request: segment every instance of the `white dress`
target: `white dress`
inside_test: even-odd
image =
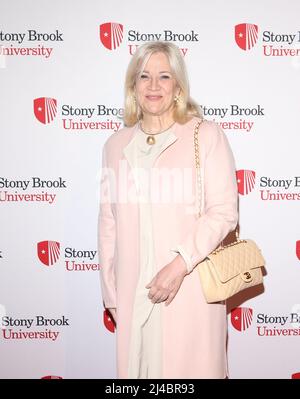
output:
[[[172,127],[166,131],[155,135],[156,144],[150,145],[146,143],[147,135],[139,129],[136,134],[133,145],[134,147],[132,164],[135,165],[134,174],[139,200],[140,222],[140,270],[139,279],[136,291],[132,323],[132,328],[129,355],[129,363],[128,378],[161,378],[161,352],[161,307],[164,302],[153,304],[148,297],[149,289],[144,288],[157,273],[155,258],[153,237],[152,214],[152,210],[150,198],[151,192],[150,182],[151,176],[151,169],[167,140],[172,133]]]

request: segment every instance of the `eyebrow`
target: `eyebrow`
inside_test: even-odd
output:
[[[158,73],[167,73],[171,74],[171,71],[161,71]],[[149,73],[149,71],[145,70],[141,72],[145,73]]]

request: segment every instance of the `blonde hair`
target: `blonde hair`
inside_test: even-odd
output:
[[[194,116],[201,117],[201,112],[199,107],[195,101],[190,96],[189,83],[185,63],[178,47],[172,43],[157,41],[155,42],[150,42],[139,46],[132,58],[128,66],[126,74],[125,85],[124,123],[127,126],[132,126],[138,122],[142,117],[142,112],[135,98],[135,93],[136,79],[142,72],[147,62],[152,54],[160,52],[166,55],[169,61],[171,69],[177,84],[180,89],[180,94],[178,100],[174,102],[175,103],[173,117],[175,121],[181,124],[185,123]]]

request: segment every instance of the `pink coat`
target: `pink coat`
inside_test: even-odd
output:
[[[203,177],[203,209],[201,218],[197,217],[197,203],[195,199],[196,179],[194,148],[194,127],[199,118],[193,118],[184,125],[175,123],[173,132],[174,136],[155,161],[155,168],[187,168],[192,170],[193,179],[191,188],[193,196],[194,212],[190,211],[192,205],[185,202],[169,203],[158,202],[153,205],[153,224],[155,255],[158,271],[178,255],[170,249],[181,247],[195,266],[217,247],[224,237],[235,228],[238,219],[237,204],[237,188],[234,159],[226,136],[216,123],[208,121],[203,122],[199,130],[201,165]],[[185,278],[176,296],[169,306],[162,306],[162,378],[225,378],[227,374],[226,342],[227,334],[227,322],[225,303],[207,304],[203,296],[196,266]],[[99,253],[101,269],[101,282],[104,307],[117,307],[117,368],[118,378],[128,378],[128,357],[134,297],[139,275],[139,209],[136,203],[123,201],[120,187],[115,188],[107,174],[103,173],[101,183],[102,196],[99,217]],[[126,148],[135,134],[137,126],[125,128],[109,137],[103,148],[103,167],[111,168],[117,181],[121,181],[131,187],[131,194],[135,191],[126,154]]]

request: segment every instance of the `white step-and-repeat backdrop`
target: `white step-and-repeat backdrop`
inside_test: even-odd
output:
[[[232,308],[228,315],[229,340],[228,345],[231,378],[298,378],[300,370],[300,234],[299,226],[300,174],[299,150],[300,146],[300,1],[252,1],[190,0],[142,1],[66,0],[0,0],[0,216],[1,220],[0,261],[0,378],[115,378],[115,328],[102,306],[97,245],[97,224],[102,147],[107,138],[122,127],[123,87],[125,71],[130,58],[140,44],[152,40],[172,41],[180,47],[188,68],[192,95],[202,107],[205,117],[219,123],[227,135],[235,155],[239,190],[241,235],[257,240],[266,259],[265,291]]]

